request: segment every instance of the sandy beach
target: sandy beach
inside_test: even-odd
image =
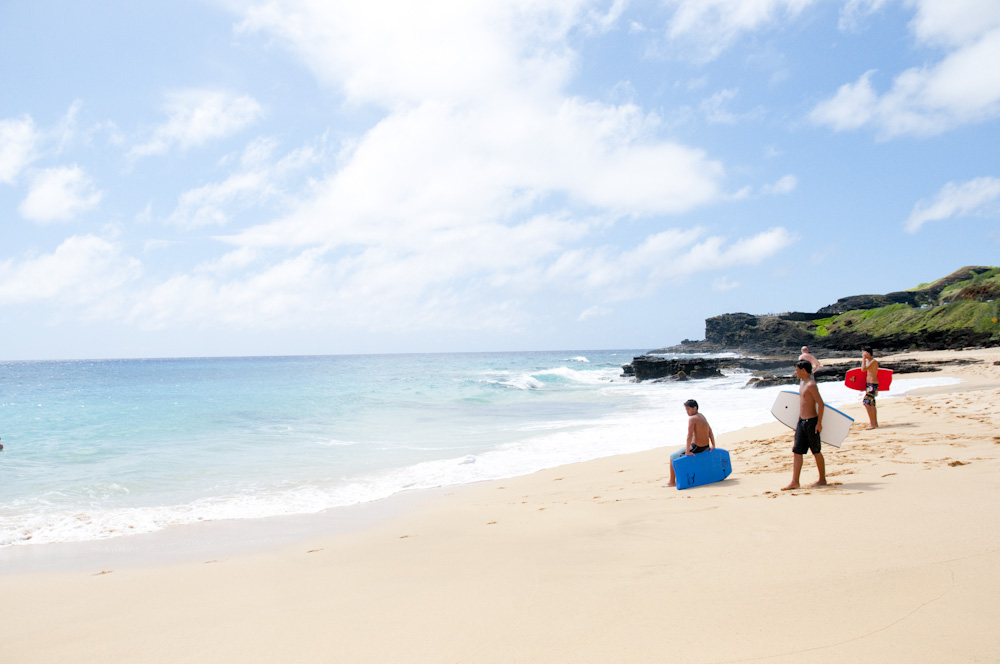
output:
[[[201,559],[124,565],[87,555],[66,569],[0,574],[0,663],[41,662],[841,662],[1000,662],[1000,364],[1000,349],[905,354],[918,359],[975,358],[982,363],[943,368],[962,383],[879,400],[880,429],[869,431],[861,402],[842,409],[857,420],[842,450],[824,449],[830,486],[782,492],[791,475],[791,431],[776,423],[725,434],[718,443],[732,454],[734,473],[724,482],[682,491],[667,488],[667,448],[566,466],[523,477],[430,493],[365,528],[323,528],[262,551],[209,551]],[[802,477],[804,487],[815,480],[815,464],[807,457]],[[894,357],[878,358],[890,369]]]

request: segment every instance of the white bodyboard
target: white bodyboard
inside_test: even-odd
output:
[[[833,407],[825,405],[820,438],[822,443],[839,448],[848,435],[851,425],[855,421],[851,417]],[[777,396],[771,410],[772,415],[781,422],[793,430],[796,428],[799,418],[799,392],[782,391]]]

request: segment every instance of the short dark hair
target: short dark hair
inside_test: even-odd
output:
[[[795,367],[799,369],[805,370],[808,374],[812,375],[812,365],[809,361],[805,360],[800,360],[796,362]]]
[[[685,407],[693,408],[697,410],[699,406],[698,405],[697,400],[696,402],[693,398],[688,400],[683,403]]]
[[[868,346],[864,346],[866,347],[862,347],[862,351],[867,353],[871,355],[874,355],[872,347]]]

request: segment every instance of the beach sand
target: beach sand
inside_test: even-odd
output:
[[[866,432],[867,418],[860,403],[842,409],[857,420],[842,450],[825,448],[830,487],[781,492],[791,477],[791,431],[776,423],[722,435],[718,443],[732,453],[734,473],[724,482],[682,491],[664,488],[668,473],[666,448],[567,466],[524,477],[433,492],[368,527],[307,535],[263,552],[222,553],[195,561],[106,566],[91,556],[72,569],[0,575],[0,662],[597,662],[1000,662],[1000,365],[1000,349],[906,354],[924,359],[980,358],[981,364],[943,369],[963,383],[879,401],[880,429]],[[815,481],[815,464],[806,458],[802,485]],[[878,358],[891,369],[893,357]]]

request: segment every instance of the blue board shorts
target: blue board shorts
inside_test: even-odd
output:
[[[799,418],[795,433],[793,449],[793,453],[803,455],[809,450],[814,454],[820,453],[821,447],[820,434],[816,433],[815,428],[819,421],[818,417],[806,419]]]

